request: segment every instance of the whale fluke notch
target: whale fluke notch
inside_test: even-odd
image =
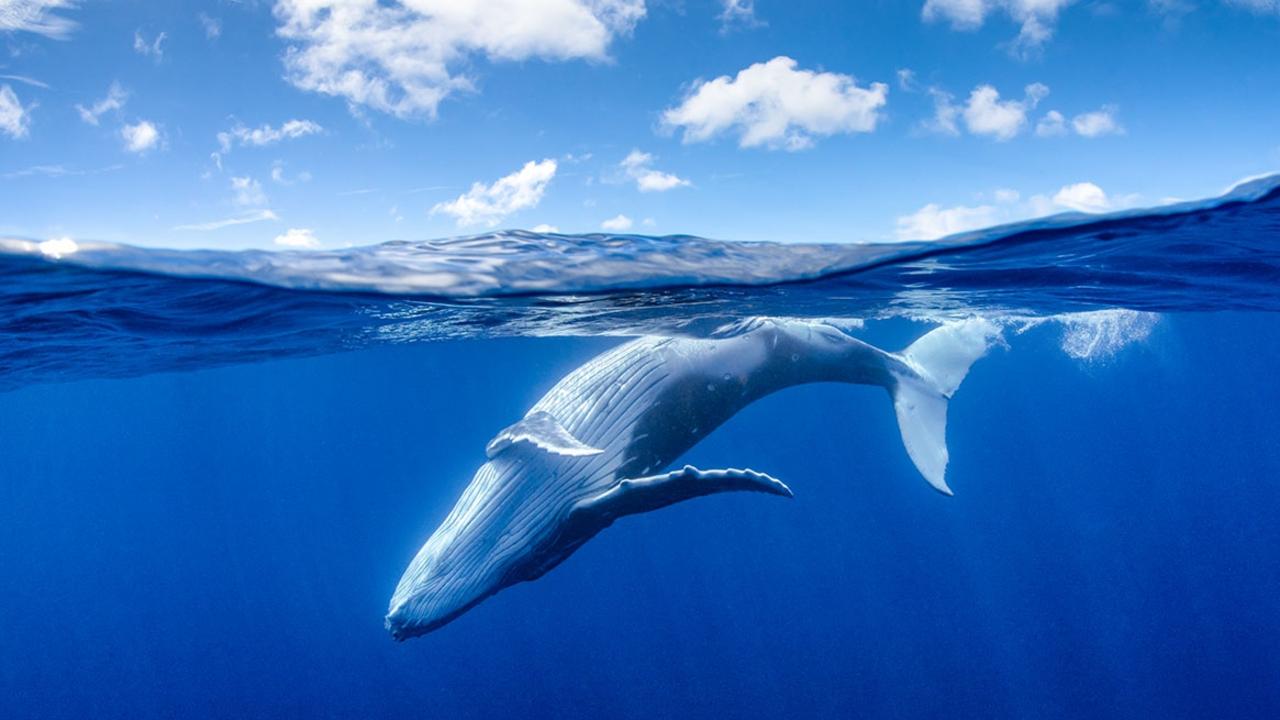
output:
[[[691,465],[686,465],[681,469],[658,475],[623,479],[607,490],[578,502],[574,509],[574,514],[582,514],[607,524],[617,517],[655,510],[684,500],[720,492],[737,491],[759,492],[786,497],[793,497],[793,493],[785,483],[766,474],[749,469],[731,469],[701,470]]]
[[[601,454],[602,450],[583,443],[564,427],[554,416],[544,411],[538,411],[529,414],[523,419],[499,432],[486,446],[486,455],[491,460],[516,443],[527,443],[537,448],[552,454],[570,457],[577,457]]]

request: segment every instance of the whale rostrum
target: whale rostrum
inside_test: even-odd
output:
[[[1000,335],[995,324],[976,318],[945,324],[925,334],[899,354],[882,351],[825,322],[761,318],[710,338],[642,337],[607,351],[565,376],[517,422],[498,433],[486,446],[487,459],[447,516],[414,557],[394,592],[384,624],[400,641],[438,629],[506,586],[538,578],[619,517],[654,510],[687,499],[726,491],[751,491],[789,497],[793,493],[783,482],[751,469],[665,469],[745,406],[776,391],[805,383],[838,382],[883,386],[890,393],[907,454],[930,485],[947,495],[946,405],[974,361],[983,356]]]

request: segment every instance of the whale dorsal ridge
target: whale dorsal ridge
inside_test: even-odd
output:
[[[727,491],[754,491],[791,498],[793,494],[786,484],[766,474],[747,469],[733,469],[701,470],[688,464],[681,469],[659,475],[624,479],[599,494],[580,500],[574,508],[574,512],[594,517],[607,524],[617,517],[654,510],[691,498]]]
[[[523,419],[499,432],[486,446],[486,455],[490,460],[517,443],[527,443],[539,449],[552,454],[570,457],[590,456],[604,452],[582,442],[563,426],[554,416],[544,411],[538,411],[529,414]]]

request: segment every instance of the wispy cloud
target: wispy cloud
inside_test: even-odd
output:
[[[212,17],[201,11],[197,16],[204,30],[207,39],[211,40],[215,40],[220,37],[222,30],[222,24],[220,19]]]
[[[153,59],[157,62],[162,61],[164,51],[162,46],[167,37],[167,32],[161,32],[149,41],[143,36],[141,30],[135,31],[133,47],[136,53]]]
[[[124,168],[124,164],[115,164],[99,168],[85,169],[68,168],[60,164],[53,165],[39,165],[5,173],[1,177],[5,179],[14,179],[37,176],[53,178],[87,176],[112,172]]]
[[[212,231],[232,226],[267,221],[276,221],[280,218],[272,211],[268,209],[262,209],[242,215],[224,219],[202,223],[178,225],[172,228],[176,231]]]
[[[258,180],[247,176],[231,177],[231,187],[234,193],[234,203],[242,206],[259,206],[267,203],[267,198]]]
[[[260,147],[272,145],[287,139],[295,139],[320,133],[324,130],[318,123],[303,119],[290,119],[278,127],[265,124],[253,129],[239,124],[229,130],[217,133],[221,153],[229,152],[234,145]]]
[[[726,33],[736,29],[760,27],[766,24],[756,17],[754,0],[720,0],[722,8],[718,18],[721,24],[721,32]]]
[[[94,103],[89,107],[77,104],[75,108],[84,122],[95,126],[99,124],[100,117],[105,113],[122,109],[127,102],[128,94],[118,82],[113,81],[108,90],[106,97]]]
[[[64,39],[78,26],[72,21],[53,12],[71,8],[76,4],[74,0],[2,0],[0,4],[0,31],[20,31],[31,32],[55,39]]]
[[[27,76],[6,74],[0,74],[0,80],[8,80],[43,89],[48,89],[51,87],[48,84],[36,79]]]
[[[24,106],[10,85],[0,85],[0,132],[14,139],[21,139],[28,136],[31,122],[30,112],[37,106],[33,103]]]

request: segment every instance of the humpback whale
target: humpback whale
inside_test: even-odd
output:
[[[839,382],[882,386],[889,391],[908,455],[930,486],[947,495],[945,428],[948,401],[972,365],[1000,337],[997,326],[978,318],[945,324],[928,332],[900,353],[889,353],[857,339],[827,322],[758,318],[708,338],[642,337],[601,354],[564,377],[517,422],[498,433],[486,446],[487,459],[445,519],[416,554],[395,589],[384,624],[395,639],[402,640],[437,630],[503,588],[540,577],[621,516],[651,511],[689,498],[729,491],[750,491],[789,497],[792,490],[777,478],[749,469],[702,470],[689,466],[666,472],[670,464],[745,406],[771,393],[804,383]]]

